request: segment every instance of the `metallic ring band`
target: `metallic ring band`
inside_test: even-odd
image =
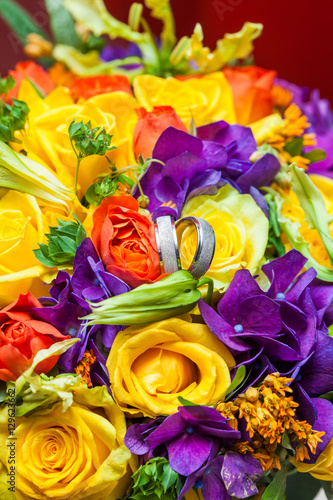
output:
[[[179,253],[179,247],[181,243],[182,236],[184,232],[189,225],[193,224],[197,232],[197,248],[192,262],[188,270],[192,274],[193,278],[198,279],[206,273],[210,266],[215,252],[215,234],[213,229],[209,223],[203,219],[195,217],[185,217],[176,222],[176,227],[173,219],[169,216],[163,216],[157,218],[155,222],[155,231],[157,247],[160,259],[160,263],[163,268],[165,273],[172,273],[181,269],[181,265]]]
[[[164,272],[170,274],[181,269],[176,230],[173,218],[169,216],[161,216],[156,219],[155,224],[155,230],[156,242],[161,266],[164,270]]]
[[[191,224],[194,224],[197,232],[197,247],[195,255],[191,264],[188,270],[192,275],[194,279],[198,279],[206,273],[210,266],[214,256],[215,248],[215,234],[213,228],[206,220],[195,217],[185,217],[176,222],[177,239],[180,246],[182,236],[187,227]]]

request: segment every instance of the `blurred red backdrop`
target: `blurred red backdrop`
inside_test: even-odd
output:
[[[205,36],[205,44],[213,48],[217,39],[222,37],[224,33],[238,31],[245,21],[260,22],[264,24],[264,33],[255,43],[255,59],[257,64],[268,69],[274,69],[278,71],[279,76],[299,84],[313,88],[320,88],[322,96],[329,98],[333,103],[332,71],[331,67],[333,43],[332,28],[332,11],[331,0],[316,3],[308,0],[279,0],[279,2],[269,2],[265,0],[171,0],[175,15],[178,36],[191,34],[196,22],[202,23]],[[1,49],[0,72],[3,76],[17,61],[25,58],[23,54],[4,23],[0,20],[0,45]],[[43,27],[47,26],[45,11],[43,7],[43,0],[19,0],[20,4],[29,10]],[[129,8],[133,0],[124,0],[118,1],[104,0],[113,15],[122,21],[126,21]],[[160,28],[158,22],[151,21],[155,32]]]

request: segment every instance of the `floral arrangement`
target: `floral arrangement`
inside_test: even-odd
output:
[[[253,43],[264,27],[247,22],[238,33],[225,34],[213,51],[204,46],[202,28],[197,24],[192,35],[177,40],[169,0],[144,0],[152,16],[163,22],[160,37],[154,37],[140,3],[132,4],[127,25],[108,13],[102,0],[45,0],[52,33],[52,38],[13,0],[0,0],[0,12],[30,59],[18,63],[0,83],[0,500],[146,500],[312,499],[321,488],[332,498],[333,456],[333,117],[329,102],[315,92],[278,78],[276,72],[254,66]]]

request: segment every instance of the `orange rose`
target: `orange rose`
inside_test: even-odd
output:
[[[171,106],[154,106],[152,111],[148,112],[143,108],[138,109],[139,120],[136,125],[134,132],[134,152],[136,157],[138,157],[140,153],[145,158],[151,158],[154,147],[162,132],[167,128],[171,126],[177,129],[187,132],[187,129],[175,111]]]
[[[276,72],[264,69],[254,66],[248,66],[246,67],[226,68],[223,72],[232,89],[234,99],[237,122],[242,125],[247,125],[271,114],[273,106],[272,101],[272,90],[273,82],[276,77]]]
[[[15,380],[31,365],[36,354],[43,349],[47,349],[54,343],[70,338],[70,336],[64,336],[50,324],[34,319],[28,311],[34,307],[42,307],[39,301],[29,292],[25,294],[21,294],[17,300],[0,311],[0,380],[6,381]],[[35,373],[46,373],[51,370],[56,363],[59,356],[53,356],[38,364]]]
[[[10,70],[9,73],[15,80],[15,87],[8,93],[7,98],[10,101],[12,97],[17,98],[20,85],[23,79],[27,78],[40,90],[43,95],[45,95],[49,93],[53,90],[55,86],[52,80],[46,71],[39,65],[33,61],[29,60],[27,61],[17,63],[14,70]]]
[[[161,278],[160,262],[157,250],[153,223],[150,218],[138,212],[139,204],[132,196],[111,196],[104,199],[98,209],[94,212],[93,219],[92,239],[95,247],[101,258],[108,272],[121,279],[133,288],[145,283],[152,283]]]
[[[118,91],[122,91],[132,95],[132,91],[130,83],[127,77],[122,75],[100,75],[98,76],[88,77],[76,79],[72,84],[70,88],[74,98],[75,99],[82,97],[86,100],[96,95]]]

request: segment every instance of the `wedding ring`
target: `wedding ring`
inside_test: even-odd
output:
[[[181,264],[179,250],[184,232],[191,224],[195,227],[197,234],[197,248],[193,260],[188,269],[194,279],[198,279],[206,273],[212,262],[215,250],[215,234],[213,229],[209,223],[203,219],[195,217],[185,217],[174,223],[173,217],[167,216],[157,217],[155,224],[155,228],[156,242],[161,266],[165,273],[172,273],[181,269]]]
[[[173,218],[170,216],[162,216],[156,218],[155,225],[155,231],[156,241],[161,267],[163,268],[164,272],[170,274],[181,269],[177,238],[175,224]]]
[[[185,217],[176,222],[176,229],[178,244],[180,248],[183,232],[192,224],[194,225],[197,233],[197,248],[193,260],[188,269],[188,270],[192,275],[194,279],[198,279],[206,273],[210,266],[214,256],[215,248],[215,234],[211,225],[204,219],[188,216],[190,217]]]

